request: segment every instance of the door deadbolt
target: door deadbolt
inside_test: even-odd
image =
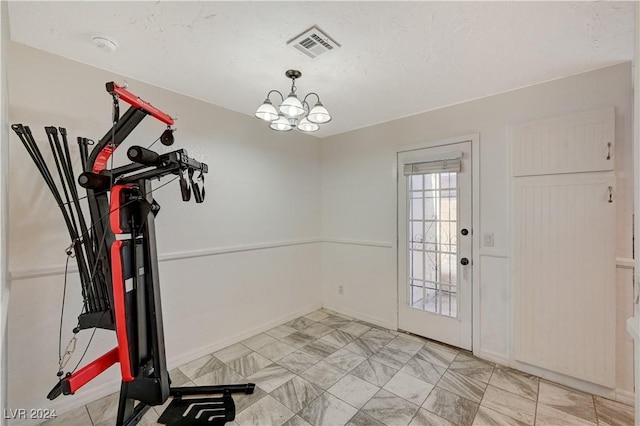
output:
[[[461,265],[465,266],[469,264],[469,259],[467,258],[462,258],[460,261]]]

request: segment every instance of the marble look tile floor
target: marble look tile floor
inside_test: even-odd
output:
[[[501,425],[593,425],[630,426],[634,424],[633,407],[575,390],[474,357],[471,353],[417,337],[385,329],[323,309],[304,316],[184,365],[169,372],[175,386],[254,382],[257,386],[254,395],[235,395],[236,419],[230,426],[394,426],[471,425],[478,426]],[[117,406],[116,393],[42,424],[48,426],[114,426]],[[142,426],[158,425],[157,420],[164,407],[152,407],[141,421]]]

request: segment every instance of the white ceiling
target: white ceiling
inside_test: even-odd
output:
[[[297,83],[299,96],[314,90],[335,118],[315,134],[323,137],[481,97],[633,59],[634,2],[206,2],[9,2],[11,38],[15,41],[185,94],[251,116],[271,88],[287,92],[291,83],[283,74],[289,67],[303,71]],[[312,60],[285,43],[315,24],[339,43],[342,47]],[[111,55],[98,50],[90,40],[95,34],[114,38],[121,46]]]

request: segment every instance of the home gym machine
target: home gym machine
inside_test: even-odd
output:
[[[149,115],[166,124],[166,129],[158,139],[166,146],[173,145],[173,118],[111,81],[105,86],[113,101],[113,125],[89,154],[90,139],[77,137],[83,171],[77,181],[86,191],[86,197],[79,198],[73,170],[66,128],[44,127],[59,177],[56,182],[28,126],[17,124],[11,126],[34,162],[60,209],[71,239],[71,244],[67,249],[67,261],[74,256],[78,267],[84,305],[72,338],[63,355],[59,349],[59,381],[47,396],[51,400],[63,394],[72,394],[113,365],[119,363],[122,380],[116,426],[136,425],[150,407],[164,404],[170,396],[174,399],[157,421],[171,425],[222,425],[235,418],[235,407],[231,393],[253,394],[255,384],[220,385],[171,388],[166,362],[154,220],[160,209],[153,196],[151,181],[173,174],[179,181],[183,201],[189,201],[192,193],[197,204],[205,201],[204,177],[208,170],[207,165],[189,157],[185,149],[160,154],[142,146],[132,146],[126,152],[131,164],[113,168],[113,153],[144,118]],[[98,328],[116,331],[117,347],[79,369],[64,373],[64,368],[75,347],[76,334],[83,330]],[[87,226],[80,200],[87,199],[92,226]],[[127,102],[131,106],[120,118],[119,101]]]

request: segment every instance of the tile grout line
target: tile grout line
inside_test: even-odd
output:
[[[471,423],[472,425],[477,415],[483,399],[486,393],[487,387],[488,389],[489,382],[487,381],[484,388],[482,397],[480,401],[479,401],[474,413]],[[493,377],[493,372],[495,369],[495,362],[494,364],[491,375],[489,379],[489,381],[492,375]]]
[[[526,397],[502,388],[498,386],[492,385],[488,382],[487,387],[490,385],[496,389],[511,395],[531,401],[535,403],[534,410],[534,420],[533,425],[535,425],[537,411],[538,399],[540,383],[540,378],[537,376],[533,376],[538,380],[536,396],[535,400],[532,400]],[[511,419],[518,420],[509,415],[505,414],[501,411],[494,408],[491,409]],[[492,378],[495,371],[498,365],[503,365],[501,364],[495,364],[490,380]],[[520,370],[514,370],[518,372]],[[505,366],[507,368],[511,368],[506,366]],[[484,401],[484,394],[483,399]]]
[[[592,394],[591,396],[595,415],[596,415],[596,425],[599,425],[600,423],[599,416],[596,403],[595,400],[595,395]]]
[[[92,425],[95,426],[95,424],[92,418],[88,409],[88,404],[85,404],[84,407],[90,420]]]
[[[322,389],[323,392],[316,398],[312,401],[311,400],[310,404],[317,400],[319,398],[324,394],[327,393],[332,396],[335,397],[341,401],[352,407],[357,410],[357,412],[361,411],[362,410],[358,409],[347,402],[334,395],[329,392],[327,391],[329,390]],[[226,365],[234,371],[242,375],[242,373],[238,371],[234,368],[232,366],[216,357],[213,353],[209,354],[209,355],[211,358],[219,360],[222,364]],[[255,350],[245,345],[240,342],[237,343],[251,351],[250,353],[255,353],[259,355],[259,353]],[[307,380],[299,374],[290,370],[283,366],[280,367],[282,367],[288,371],[292,373],[296,376],[302,378],[300,379]],[[313,365],[302,371],[301,373],[305,373],[303,372],[306,371],[319,363],[319,362],[324,360],[325,359],[321,359],[317,361]],[[90,414],[88,413],[88,409],[85,404],[85,409],[89,415],[90,420],[95,426],[95,424],[91,418]],[[278,338],[277,338],[273,336],[269,336],[272,337],[278,341],[286,344],[286,342],[284,342]],[[308,319],[316,324],[319,324],[320,322],[307,318]],[[310,336],[313,337],[314,337],[315,340],[321,340],[323,336],[322,336],[319,338],[315,338],[315,336]],[[345,372],[346,373],[344,377],[350,373],[349,371],[345,371],[341,369],[340,370]],[[363,362],[370,359],[371,357],[371,355],[367,357]],[[277,364],[277,361],[271,360],[272,364]],[[296,348],[295,347],[296,351],[300,351],[303,348]],[[298,414],[303,408],[297,412],[294,413],[294,416]],[[297,330],[296,328],[296,332],[303,332],[303,330]],[[271,394],[271,392],[267,393],[265,395],[270,395],[273,397]],[[343,347],[347,345],[343,345],[339,350],[345,348]],[[177,367],[179,371],[183,372],[181,371],[179,367]],[[286,355],[280,358],[280,359],[284,358]],[[350,320],[350,322],[353,322],[353,320]],[[383,387],[378,388],[381,389],[383,389]],[[334,329],[334,331],[337,330],[339,329]],[[335,367],[339,369],[338,367],[334,366]],[[293,378],[290,380],[289,381],[293,380]],[[403,397],[397,396],[401,398]],[[386,347],[386,346],[387,345],[383,346]],[[287,336],[282,336],[285,337]],[[358,338],[360,337],[359,335]],[[316,357],[311,357],[314,358]],[[235,360],[230,360],[233,361]],[[248,408],[250,407],[245,407]]]
[[[538,383],[536,397],[535,404],[535,408],[534,417],[533,426],[535,426],[537,422],[537,417],[539,400],[540,390],[540,378],[538,378]]]
[[[352,406],[352,405],[338,397],[328,392],[328,389],[323,389],[318,386],[307,380],[307,381],[313,385],[318,387],[318,388],[322,389],[323,392],[307,404],[305,406],[309,406],[322,397],[323,395],[328,394],[343,402],[356,410],[356,413],[346,422],[348,423],[355,416],[361,411],[357,408]],[[291,372],[295,374],[297,376],[304,380],[306,380],[301,374],[308,370],[314,366],[325,360],[328,357],[324,357],[324,358],[317,361],[316,363],[304,370],[299,374],[292,371]],[[343,370],[338,367],[337,367],[332,364],[329,364],[332,366],[342,371],[345,371],[346,374],[339,379],[338,381],[343,380],[341,379],[345,377],[348,375],[352,372]],[[294,417],[297,416],[301,418],[306,421],[303,417],[298,414],[306,408],[307,407],[302,407],[301,409],[296,412],[294,412]],[[368,357],[359,364],[354,369],[364,362],[370,358]],[[319,324],[320,322],[312,320],[310,318],[306,318],[308,319],[315,322],[315,324]],[[340,347],[336,352],[342,349],[344,349],[345,344],[344,346]],[[321,338],[325,336],[321,336],[321,337],[313,341],[318,340],[323,339]],[[301,348],[296,348],[296,351],[303,349]],[[302,332],[302,330],[297,330],[296,328],[297,332]],[[350,320],[350,322],[354,322],[354,320]],[[282,367],[289,371],[286,367]],[[271,392],[267,394],[271,396]],[[279,341],[281,339],[275,338]],[[335,330],[333,331],[337,330],[339,329],[333,329]],[[356,339],[360,337],[359,335]],[[352,353],[354,352],[348,351]],[[292,379],[290,381],[294,379],[292,377]],[[326,333],[329,334],[331,333]],[[287,342],[282,342],[285,343]]]
[[[310,405],[325,394],[327,394],[343,402],[356,410],[356,412],[347,422],[347,423],[351,421],[354,417],[358,415],[358,413],[362,413],[365,415],[367,414],[361,410],[369,402],[374,398],[375,394],[365,402],[361,408],[357,408],[350,404],[349,402],[345,401],[341,398],[329,392],[329,389],[323,389],[323,393],[321,394],[306,406]],[[339,368],[340,367],[333,366],[335,367],[346,373],[342,378],[338,380],[338,382],[348,375],[350,375],[353,370],[367,361],[374,361],[370,358],[376,353],[373,354],[368,356],[359,364],[350,371],[346,371]],[[396,395],[395,393],[388,391],[389,392],[394,395],[418,407],[418,409],[414,415],[411,420],[413,420],[421,408],[421,405],[414,404],[410,401],[408,401],[404,398],[399,395]],[[371,384],[379,389],[376,393],[376,394],[382,390],[387,390],[384,387],[388,381],[386,383],[381,386],[379,386]],[[404,363],[403,364],[401,368],[396,370],[394,367],[389,367],[392,368],[397,372],[393,375],[395,376],[400,370],[403,367],[408,363],[408,361]],[[356,355],[359,355],[345,348],[346,345],[344,345],[337,350],[341,350],[344,349]],[[381,349],[387,347],[388,345],[393,339],[391,339],[388,343],[384,345]],[[299,415],[299,413],[306,407],[302,407],[295,415]],[[357,336],[356,339],[360,338],[362,336]],[[324,361],[324,359],[319,361],[317,362]],[[395,337],[399,337],[397,336],[393,336],[395,340]],[[370,383],[365,380],[364,379],[365,382]],[[414,354],[411,358],[413,358]],[[384,365],[386,366],[387,365],[383,364]],[[326,359],[327,357],[324,358]],[[434,387],[435,389],[435,384]],[[431,391],[429,394],[430,395]],[[428,394],[427,397],[428,399]]]
[[[436,389],[437,385],[442,379],[442,378],[446,373],[449,369],[450,366],[453,362],[453,360],[445,370],[445,372],[441,375],[436,383],[433,388],[429,395],[433,392],[434,389]],[[426,411],[432,414],[437,415],[439,415],[438,414],[431,411],[425,408]],[[454,395],[456,395],[455,392]],[[425,401],[426,403],[426,398]],[[474,417],[475,419],[475,414]]]
[[[496,368],[495,362],[490,376],[486,384],[485,390],[476,410],[476,412],[472,421],[472,425],[475,420],[478,414],[480,407],[482,407],[482,401],[483,401],[491,379],[492,378]]]
[[[390,393],[412,404],[417,406],[418,408],[410,420],[409,423],[414,420],[422,407],[422,405],[414,404],[410,401],[407,400],[401,396],[394,393],[394,392],[384,389],[384,386],[392,379],[389,379],[386,383],[379,387],[380,390],[375,393],[377,394],[381,390],[385,390]],[[413,359],[413,357],[418,353],[416,352],[417,353],[412,355],[411,356],[408,361],[402,364],[402,366],[398,369],[397,370],[391,378],[395,377],[398,373],[400,373],[402,368],[408,364],[409,360]],[[400,333],[397,335],[385,345],[380,349],[385,348],[396,338],[402,335]],[[369,360],[373,361],[375,360],[371,360],[371,357],[376,354],[374,353],[366,358],[360,365],[366,361]],[[374,395],[364,404],[362,408],[369,402],[373,399],[375,395]],[[435,384],[432,389],[426,397],[425,402],[435,387]],[[363,414],[367,415],[366,413],[361,411],[361,409],[358,409],[358,412],[362,412]],[[403,351],[399,351],[409,355],[410,355],[410,354]],[[423,346],[419,349],[422,349],[425,345],[423,342]],[[353,416],[355,417],[358,413],[357,413]],[[396,369],[393,367],[389,367],[394,369]],[[427,382],[425,381],[425,383],[429,383]],[[380,351],[376,352],[377,353]]]
[[[325,395],[328,397],[333,397],[355,410],[355,414],[347,421],[347,423],[360,413],[363,415],[369,415],[362,410],[375,396],[381,390],[387,390],[383,388],[391,379],[387,380],[382,386],[373,385],[378,387],[378,391],[364,403],[361,408],[357,408],[341,398],[329,392],[330,385],[327,389],[321,388],[303,377],[302,374],[317,365],[322,361],[326,362],[326,359],[334,353],[338,351],[344,350],[352,354],[361,356],[363,355],[344,348],[351,342],[341,346],[335,351],[321,359],[319,359],[306,353],[302,348],[311,344],[336,331],[340,331],[340,327],[337,328],[324,324],[333,329],[333,331],[320,337],[312,336],[313,340],[302,347],[301,348],[290,345],[296,350],[281,357],[276,361],[269,359],[272,365],[274,364],[281,367],[285,370],[294,375],[294,376],[286,382],[270,392],[266,392],[263,396],[270,396],[279,402],[280,401],[271,394],[276,390],[289,383],[297,377],[308,382],[317,387],[322,391],[318,396],[306,404],[299,410],[296,412],[289,410],[295,414],[284,423],[297,416],[302,418],[299,413]],[[295,352],[300,352],[309,356],[313,359],[314,363],[298,373],[290,370],[290,369],[278,363],[282,359],[294,353]],[[371,362],[375,361],[371,358],[386,347],[397,337],[404,337],[402,332],[398,332],[394,333],[393,330],[387,329],[380,327],[372,327],[369,331],[374,330],[381,330],[388,333],[393,337],[389,341],[374,353],[365,357],[363,361],[349,371],[345,371],[340,367],[329,363],[332,367],[345,373],[336,383],[343,379],[347,376],[352,374],[354,370],[367,361]],[[466,357],[467,353],[463,353],[459,350],[456,350],[456,355],[453,360],[448,365],[443,373],[438,379],[431,390],[427,395],[423,403],[430,397],[434,389],[438,387],[444,376],[449,372],[459,374],[462,376],[467,377],[465,374],[459,373],[451,368],[457,357],[461,355]],[[499,364],[493,363],[493,368],[488,380],[484,385],[484,389],[482,397],[478,403],[471,421],[473,422],[479,414],[479,408],[483,406],[482,404],[491,381],[497,370]],[[540,401],[541,378],[534,376],[538,381],[537,386],[537,390],[534,402],[535,402],[535,406],[533,421],[533,426],[537,423],[538,419],[537,417]],[[416,418],[421,409],[423,409],[422,404],[416,404],[393,392],[387,391],[401,399],[419,408],[417,410],[411,418],[410,422]],[[399,351],[411,356],[407,362],[402,363],[401,367],[397,369],[386,364],[382,363],[381,364],[391,368],[396,371],[392,376],[392,379],[403,368],[407,365],[409,361],[415,357],[419,351],[412,355],[403,351]],[[339,314],[335,314],[330,311],[325,311],[321,311],[328,314],[328,315],[337,316],[344,319],[350,323],[357,323],[367,325],[368,323],[359,321],[353,318],[348,319]],[[595,394],[590,394],[591,397],[597,424],[600,424],[598,408],[597,409],[596,398]],[[244,376],[229,364],[219,359],[212,353],[209,356],[219,361],[224,365],[244,377]],[[275,339],[273,343],[278,342],[286,344],[289,344],[280,339],[287,337],[285,336],[280,337],[270,336],[267,331],[258,334],[264,334]],[[88,408],[89,403],[83,406],[89,418],[92,425],[95,426],[96,422],[92,418]],[[317,321],[302,315],[302,317],[308,320],[312,323],[309,327],[319,324],[327,318]],[[428,339],[422,340],[423,345],[421,349],[429,346],[430,342],[438,343]],[[499,387],[494,387],[500,390],[516,396],[522,397],[522,395],[503,389]],[[251,351],[250,353],[254,353],[261,355],[260,353],[251,348],[246,346],[240,342],[237,343]],[[294,333],[304,333],[304,329],[300,330],[294,328]],[[418,377],[411,375],[410,376],[430,384],[432,384]],[[252,405],[260,401],[255,401],[244,409],[249,409]],[[425,408],[425,411],[437,416],[439,415],[430,411]],[[365,333],[358,336],[354,336],[356,340],[361,338]],[[275,328],[284,325],[292,321],[290,321],[272,328]],[[179,371],[183,373],[180,367],[176,367]],[[511,416],[504,414],[506,417],[511,418]],[[471,358],[475,356],[470,353]],[[455,395],[458,395],[454,392],[451,392]],[[468,399],[468,398],[461,397],[461,398]]]

